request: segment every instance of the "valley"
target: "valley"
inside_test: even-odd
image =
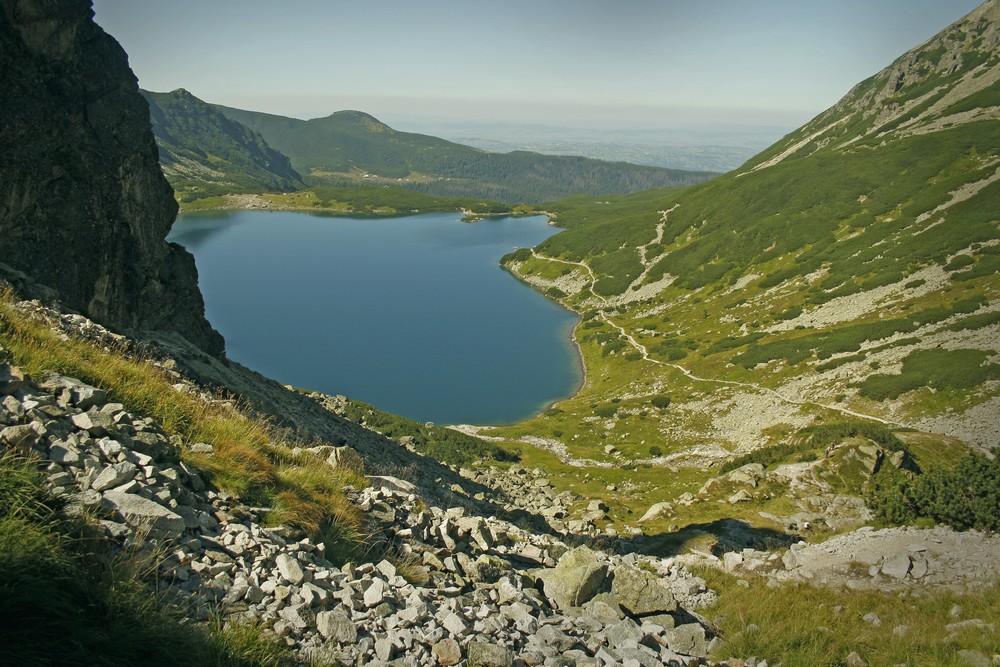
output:
[[[87,0],[0,1],[0,121],[0,546],[0,662],[14,664],[542,666],[991,665],[1000,661],[1000,458],[1000,1],[989,0],[851,88],[838,102],[770,146],[725,173],[680,170],[518,150],[502,153],[394,129],[366,112],[346,110],[307,120],[209,103],[180,87],[166,94],[141,90],[123,48],[98,25]]]

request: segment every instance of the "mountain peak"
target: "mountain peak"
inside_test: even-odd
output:
[[[350,121],[358,124],[367,130],[377,132],[394,132],[395,130],[368,113],[356,110],[344,110],[335,112],[326,118],[341,121]]]
[[[920,45],[903,54],[880,72],[856,85],[835,105],[758,157],[750,166],[753,171],[772,166],[788,158],[799,158],[819,150],[843,150],[863,145],[871,145],[941,130],[979,121],[1000,119],[1000,0],[988,0],[983,5]]]

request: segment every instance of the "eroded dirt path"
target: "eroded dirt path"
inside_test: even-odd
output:
[[[786,395],[777,390],[747,382],[698,376],[679,364],[659,360],[651,357],[646,347],[640,343],[620,325],[612,320],[604,311],[599,311],[598,316],[601,320],[617,331],[641,355],[643,360],[656,365],[673,368],[695,382],[712,383],[736,387],[771,395],[786,403],[797,406],[814,406],[831,410],[847,416],[872,420],[886,425],[898,427],[907,427],[908,425],[846,408],[816,401],[796,399]],[[532,254],[536,259],[581,267],[586,271],[590,279],[586,290],[604,306],[609,305],[607,298],[597,293],[594,289],[596,278],[591,268],[585,263],[566,260],[545,256],[532,249]],[[662,231],[658,230],[658,237]]]

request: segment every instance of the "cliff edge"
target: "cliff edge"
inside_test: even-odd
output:
[[[207,352],[221,356],[225,342],[205,318],[193,257],[179,246],[164,241],[178,212],[171,188],[161,172],[147,107],[121,46],[94,23],[89,0],[0,0],[0,144],[0,261],[57,291],[63,303],[112,328],[127,331],[165,330],[178,332]]]

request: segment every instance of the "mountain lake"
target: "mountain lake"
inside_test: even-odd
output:
[[[492,424],[509,423],[531,417],[552,402],[574,394],[582,380],[579,356],[570,338],[577,316],[523,284],[498,265],[500,257],[518,247],[532,247],[558,231],[542,216],[486,219],[464,224],[459,213],[424,214],[393,218],[349,218],[290,211],[214,211],[182,214],[167,238],[194,253],[209,320],[225,337],[228,357],[283,383],[330,394],[340,394],[422,422]]]

